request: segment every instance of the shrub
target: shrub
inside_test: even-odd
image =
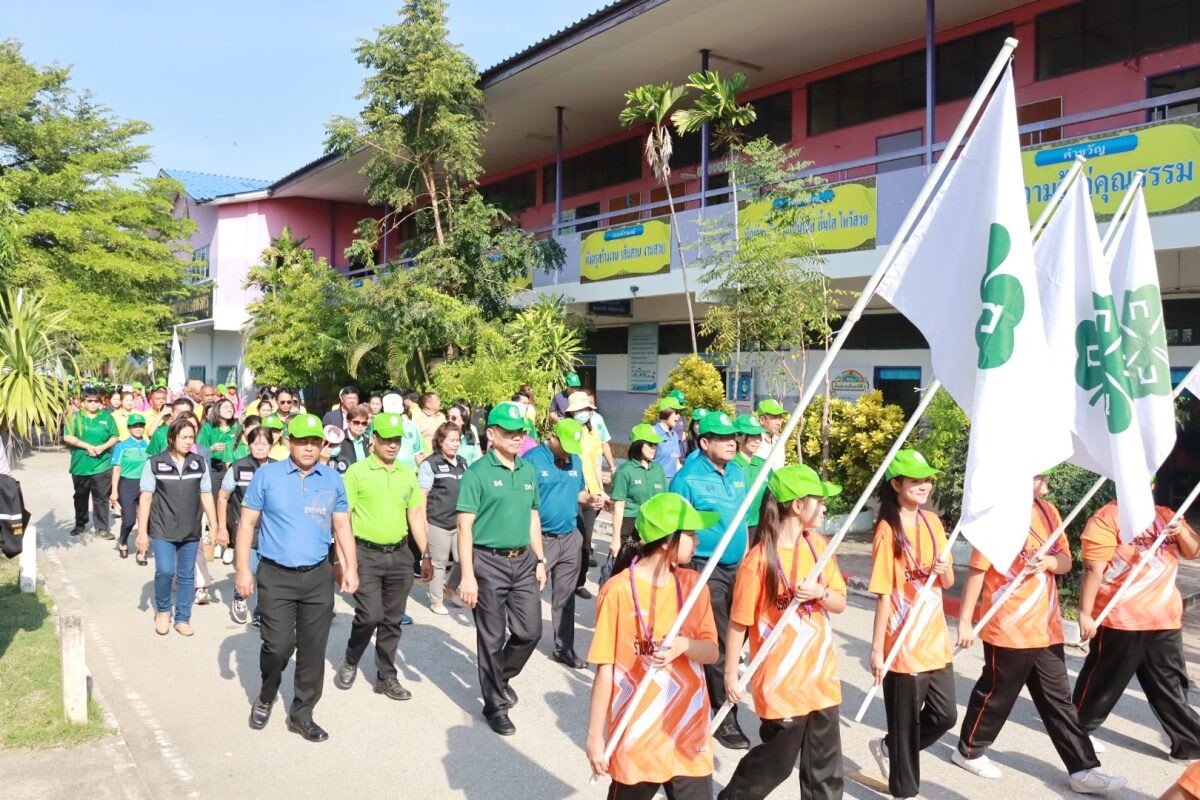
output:
[[[732,414],[735,409],[727,402],[725,387],[720,374],[712,364],[695,355],[691,355],[683,357],[677,366],[671,371],[665,384],[660,390],[659,397],[645,409],[643,421],[649,423],[656,422],[658,417],[657,403],[671,391],[677,389],[683,392],[685,399],[685,415],[690,417],[694,409],[699,408],[721,411]]]

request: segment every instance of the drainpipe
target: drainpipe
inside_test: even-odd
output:
[[[556,159],[555,188],[555,210],[554,214],[555,236],[560,232],[558,228],[561,223],[562,217],[563,171],[563,153],[564,125],[563,120],[564,106],[556,106]]]
[[[936,67],[935,22],[936,0],[926,0],[926,29],[925,33],[926,57],[926,100],[925,139],[926,151],[925,164],[927,173],[933,168],[933,146],[935,133],[934,126],[934,115],[936,103]]]
[[[707,192],[709,187],[709,161],[710,139],[710,128],[709,123],[705,122],[701,130],[701,142],[700,183],[701,199],[700,204],[702,208],[707,206],[708,202]],[[701,49],[701,72],[708,71],[709,65],[710,49]]]

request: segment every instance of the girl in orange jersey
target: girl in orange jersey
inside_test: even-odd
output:
[[[954,576],[945,532],[938,516],[923,509],[933,491],[934,477],[940,474],[915,450],[901,450],[888,467],[880,491],[880,504],[873,547],[873,571],[868,591],[878,595],[871,650],[871,669],[876,682],[882,682],[888,729],[887,737],[870,741],[870,749],[895,798],[914,798],[918,795],[920,780],[919,754],[954,726],[956,714],[952,660],[942,604],[942,590],[953,586]],[[885,674],[883,664],[908,616],[915,615],[897,657]],[[928,592],[917,605],[915,600],[930,574],[937,576]]]
[[[763,742],[749,751],[740,762],[728,786],[718,796],[720,800],[762,799],[782,783],[799,760],[801,795],[807,800],[837,800],[843,793],[842,756],[839,723],[841,692],[829,613],[841,613],[846,607],[846,583],[832,558],[816,582],[803,583],[828,543],[816,530],[825,515],[824,498],[839,495],[842,487],[821,481],[817,473],[805,465],[791,465],[772,473],[762,502],[756,542],[738,567],[726,643],[726,693],[732,702],[740,701],[738,660],[748,629],[753,659],[795,597],[805,602],[784,622],[786,630],[749,682]]]
[[[1061,517],[1054,505],[1044,499],[1049,493],[1050,471],[1033,478],[1033,514],[1023,550],[1003,573],[975,550],[969,562],[970,571],[963,593],[957,644],[965,649],[974,643],[972,632],[975,607],[982,589],[984,614],[1014,580],[1018,586],[979,634],[984,643],[984,669],[970,696],[959,740],[950,760],[966,770],[983,778],[998,779],[1002,773],[985,754],[1004,725],[1023,686],[1027,687],[1053,745],[1066,766],[1071,788],[1078,793],[1106,794],[1124,786],[1127,780],[1098,772],[1100,763],[1071,703],[1063,649],[1063,634],[1055,576],[1065,574],[1072,568],[1066,533],[1060,533],[1048,552],[1035,562],[1029,561],[1061,525]]]
[[[1179,558],[1194,559],[1200,551],[1200,537],[1182,520],[1165,529],[1168,535],[1163,545],[1139,571],[1135,582],[1097,630],[1095,621],[1130,575],[1131,569],[1175,515],[1169,507],[1157,506],[1155,524],[1123,545],[1116,501],[1103,506],[1089,519],[1081,538],[1085,571],[1080,600],[1080,638],[1093,640],[1075,685],[1073,698],[1084,730],[1090,734],[1102,725],[1135,674],[1157,719],[1170,740],[1170,759],[1182,764],[1200,758],[1200,718],[1188,703],[1188,679],[1182,649],[1182,599],[1176,584]]]
[[[593,773],[612,777],[608,800],[651,800],[662,787],[671,800],[711,800],[713,763],[711,740],[707,732],[710,708],[702,665],[714,663],[718,657],[717,635],[708,591],[705,586],[669,649],[660,646],[700,575],[678,566],[691,561],[695,546],[695,533],[718,523],[718,514],[697,511],[681,495],[663,492],[642,504],[635,523],[640,543],[621,549],[612,577],[603,585],[597,603],[597,620],[588,660],[598,665],[591,698],[586,751]],[[605,744],[619,720],[626,712],[635,714],[610,759],[604,759]],[[627,708],[636,688],[652,664],[661,668],[636,710]]]

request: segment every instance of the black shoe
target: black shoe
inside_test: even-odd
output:
[[[514,689],[510,685],[506,683],[503,688],[503,694],[510,704],[510,706],[515,706],[518,702],[518,696]]]
[[[492,731],[503,736],[510,736],[516,734],[516,727],[511,721],[506,713],[499,713],[487,718],[488,724]]]
[[[357,676],[357,665],[349,663],[344,658],[335,674],[334,685],[338,688],[344,690],[350,689],[355,681]]]
[[[273,703],[265,703],[258,699],[253,702],[249,720],[249,725],[252,729],[261,730],[267,725],[273,708]]]
[[[117,537],[109,530],[105,529],[97,531],[97,535],[104,540],[113,540]]]
[[[85,531],[85,527],[75,526],[70,532],[70,536],[78,536],[82,535]]]
[[[392,700],[403,701],[411,698],[411,692],[404,687],[395,677],[386,679],[377,680],[374,686],[374,692],[378,694],[382,694]]]
[[[597,561],[593,558],[589,558],[588,564],[589,568],[593,568],[598,566],[598,565]]]
[[[714,738],[727,749],[736,750],[747,750],[750,746],[750,742],[739,726],[735,718],[728,716],[714,733]]]
[[[321,742],[325,741],[329,738],[327,732],[311,720],[304,722],[296,722],[290,716],[286,723],[287,730],[299,735],[309,742]]]
[[[586,662],[581,659],[572,651],[558,651],[552,654],[553,660],[572,668],[577,669],[585,669],[587,666]]]
[[[580,587],[575,590],[575,595],[580,598],[585,600],[593,598],[593,594],[585,587]]]

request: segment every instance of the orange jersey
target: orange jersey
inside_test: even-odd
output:
[[[1200,798],[1200,761],[1193,761],[1176,782],[1177,786],[1187,792],[1193,797]]]
[[[1168,539],[1156,554],[1140,569],[1135,583],[1104,621],[1103,626],[1123,630],[1173,630],[1182,628],[1182,599],[1176,584],[1179,549],[1174,539]],[[1127,544],[1120,544],[1118,506],[1113,500],[1097,511],[1088,522],[1082,535],[1082,550],[1084,561],[1099,561],[1108,563],[1103,582],[1098,591],[1093,610],[1093,618],[1098,617],[1128,577],[1133,565],[1141,558],[1141,552],[1150,547],[1174,514],[1172,510],[1161,506],[1156,507],[1156,523]]]
[[[664,783],[677,776],[703,777],[713,773],[713,750],[707,731],[710,715],[710,705],[702,666],[681,656],[657,673],[609,762],[609,773],[614,780],[625,785],[643,782]],[[648,669],[653,648],[660,644],[677,617],[681,604],[700,576],[693,570],[676,569],[677,579],[657,587],[635,574],[636,600],[630,579],[633,568],[614,576],[602,587],[597,604],[597,622],[587,660],[598,665],[613,664],[613,693],[610,701],[609,736]],[[705,586],[681,630],[682,636],[718,642],[708,589]],[[646,629],[651,631],[652,643],[646,643]]]
[[[913,674],[940,669],[950,663],[952,658],[943,608],[942,590],[937,579],[914,610],[913,605],[928,576],[935,559],[945,553],[947,562],[952,564],[947,548],[947,536],[939,518],[934,514],[921,510],[916,528],[903,531],[905,546],[899,556],[894,555],[892,527],[881,519],[876,527],[873,549],[873,568],[869,589],[871,593],[891,597],[891,611],[885,635],[885,653],[891,652],[897,635],[910,613],[915,613],[911,628],[889,671],[905,674]]]
[[[832,630],[826,615],[820,608],[810,609],[804,603],[787,621],[785,630],[750,683],[756,713],[763,719],[781,719],[799,716],[840,704],[841,695]],[[783,575],[778,577],[779,595],[767,598],[764,588],[764,577],[768,568],[764,547],[760,542],[751,548],[739,566],[734,589],[730,619],[748,628],[751,659],[756,655],[781,618],[792,598],[794,587],[804,580],[827,545],[827,539],[817,532],[808,532],[795,548],[779,549],[779,560]],[[831,559],[822,572],[821,581],[828,590],[845,594],[846,586],[835,560]]]
[[[1055,574],[1048,571],[1038,575],[1027,575],[979,634],[982,640],[995,646],[1020,649],[1044,647],[1060,644],[1064,641]],[[1031,524],[1024,549],[1003,574],[976,549],[971,556],[968,566],[985,572],[981,606],[981,612],[986,614],[1012,581],[1016,580],[1032,557],[1061,523],[1060,513],[1051,503],[1036,500],[1032,512]],[[1065,533],[1061,533],[1047,554],[1052,555],[1070,551]]]

